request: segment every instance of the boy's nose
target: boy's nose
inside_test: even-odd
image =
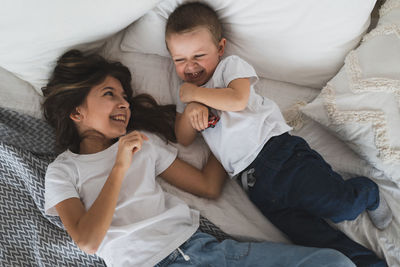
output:
[[[197,67],[197,63],[192,61],[188,61],[186,65],[185,66],[185,72],[191,72],[195,70],[196,70]]]

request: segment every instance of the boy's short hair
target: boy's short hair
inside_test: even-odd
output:
[[[183,4],[179,6],[172,12],[167,21],[165,33],[166,39],[170,34],[177,33],[182,33],[190,31],[195,28],[200,26],[204,26],[209,30],[216,45],[219,43],[222,38],[222,26],[217,14],[211,7],[204,3],[198,2],[189,2]]]

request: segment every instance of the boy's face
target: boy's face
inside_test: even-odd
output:
[[[183,33],[175,33],[168,36],[166,40],[168,48],[174,62],[177,74],[183,80],[200,86],[206,83],[212,76],[220,60],[220,58],[223,54],[226,40],[222,38],[217,47],[213,40],[212,35],[206,27],[197,27],[191,31]]]

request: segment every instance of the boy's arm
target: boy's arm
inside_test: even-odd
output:
[[[228,176],[222,166],[212,153],[202,171],[177,158],[165,171],[160,174],[161,177],[168,182],[183,190],[198,196],[213,199],[219,198],[225,181]]]
[[[190,102],[185,108],[184,112],[182,113],[177,112],[176,116],[175,127],[175,134],[177,138],[177,142],[185,146],[190,145],[194,140],[196,138],[197,132],[206,129],[208,126],[208,108],[202,104],[194,102]]]
[[[248,100],[250,93],[250,82],[249,78],[238,78],[230,82],[227,88],[218,88],[217,90],[214,88],[202,88],[190,83],[184,83],[181,87],[179,92],[181,101],[185,103],[191,102],[195,101],[218,110],[229,111],[238,111],[242,110],[247,106]]]

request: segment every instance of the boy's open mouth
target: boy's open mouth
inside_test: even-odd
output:
[[[201,71],[190,73],[185,73],[186,78],[187,77],[189,81],[192,81],[198,79],[202,75],[204,71],[202,69]]]

